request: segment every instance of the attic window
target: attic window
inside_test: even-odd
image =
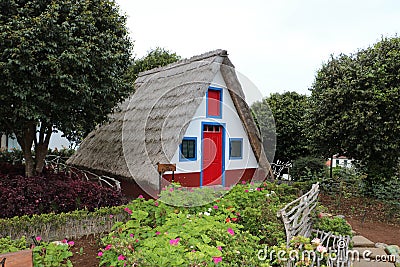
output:
[[[197,151],[196,147],[197,139],[196,137],[184,137],[180,146],[180,161],[196,161],[197,159],[196,151]]]
[[[222,98],[222,90],[223,89],[219,88],[210,87],[207,93],[207,117],[222,118],[222,104],[221,106]]]

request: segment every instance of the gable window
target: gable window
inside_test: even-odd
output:
[[[195,161],[197,160],[197,156],[196,154],[197,150],[196,148],[197,138],[195,137],[184,137],[180,146],[180,158],[179,156],[180,161]]]
[[[223,89],[219,88],[210,87],[207,92],[207,117],[222,118],[222,104],[221,106],[222,98],[222,90]]]
[[[230,138],[229,154],[229,158],[232,159],[242,159],[243,149],[243,139],[241,138]]]

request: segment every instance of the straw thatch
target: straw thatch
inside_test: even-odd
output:
[[[119,110],[111,116],[111,122],[98,128],[89,134],[82,143],[78,151],[69,159],[68,164],[113,176],[128,179],[133,179],[142,186],[148,186],[154,189],[158,188],[158,182],[157,163],[169,163],[181,141],[187,128],[216,74],[220,70],[226,83],[232,99],[242,121],[244,127],[249,137],[252,148],[261,168],[268,171],[270,168],[263,150],[261,136],[255,124],[248,106],[244,100],[244,95],[232,64],[228,58],[226,50],[217,50],[171,64],[161,68],[157,68],[140,74],[135,83],[136,91],[132,96],[121,104]]]

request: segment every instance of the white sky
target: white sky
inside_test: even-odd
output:
[[[149,49],[159,46],[175,52],[185,58],[216,49],[226,49],[231,60],[238,71],[249,78],[258,88],[264,97],[273,92],[296,91],[300,93],[306,93],[313,82],[316,71],[329,59],[330,54],[349,53],[355,52],[359,48],[365,48],[378,41],[382,36],[393,36],[400,31],[400,0],[280,0],[249,0],[245,1],[229,0],[205,0],[199,1],[167,0],[116,0],[122,10],[128,17],[128,27],[135,43],[134,52],[137,57],[143,57]]]

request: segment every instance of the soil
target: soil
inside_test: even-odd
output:
[[[99,236],[89,235],[73,241],[76,242],[75,243],[71,250],[73,252],[73,256],[70,258],[74,267],[99,267],[99,259],[96,257],[100,247],[99,242]]]
[[[320,201],[324,206],[328,208],[329,213],[336,215],[344,215],[346,220],[348,221],[356,233],[365,237],[376,243],[378,242],[390,245],[400,245],[400,220],[388,216],[388,211],[384,204],[379,201],[353,197],[351,198],[339,198],[336,196],[332,196],[321,194],[320,197]],[[400,211],[396,211],[398,215]]]
[[[379,242],[391,245],[400,245],[400,221],[392,218],[389,218],[383,204],[376,201],[371,201],[361,198],[347,198],[339,199],[336,197],[320,194],[320,201],[324,206],[328,208],[329,213],[336,215],[344,215],[346,219],[350,224],[356,233],[366,237],[375,243]],[[74,255],[71,259],[72,262],[75,267],[99,267],[99,259],[96,258],[100,247],[99,242],[99,236],[89,235],[73,241],[75,241],[75,244],[72,248]],[[83,249],[81,253],[81,248]]]

